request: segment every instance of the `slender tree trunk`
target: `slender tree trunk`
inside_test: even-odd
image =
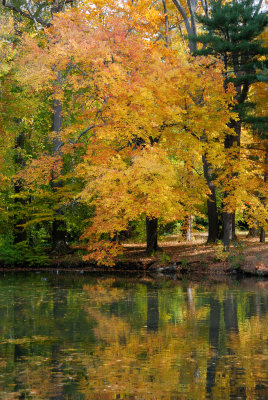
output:
[[[259,235],[259,231],[258,227],[254,226],[252,227],[250,227],[249,230],[247,237],[250,238],[258,237]]]
[[[156,218],[152,218],[146,217],[146,228],[147,244],[146,253],[150,255],[154,252],[158,250],[157,233],[158,223],[158,219]]]
[[[193,218],[190,214],[187,218],[187,224],[186,237],[186,241],[188,242],[192,241],[192,230]]]
[[[260,241],[261,243],[265,243],[266,239],[266,236],[264,228],[261,228],[260,235]]]
[[[235,224],[233,224],[234,218],[234,213],[235,212],[231,213],[227,211],[223,211],[223,241],[225,250],[229,250],[230,244],[230,239],[231,241],[234,235],[235,237]],[[241,127],[241,122],[232,120],[229,126],[234,129],[235,133],[235,135],[226,135],[225,141],[224,142],[224,146],[226,150],[227,150],[231,149],[235,143],[239,149],[240,145]],[[229,193],[225,191],[224,195],[224,199],[226,199],[227,198]],[[232,179],[234,175],[230,175],[228,179]],[[238,154],[237,161],[238,163],[239,161],[239,156]]]
[[[52,252],[58,254],[64,254],[69,251],[69,247],[66,241],[66,225],[62,218],[62,211],[60,208],[55,211],[57,215],[54,219],[52,223]],[[53,118],[52,131],[59,133],[62,127],[62,105],[60,101],[54,98],[53,109]],[[53,148],[54,155],[60,154],[60,150],[62,143],[57,135],[53,143],[54,150]],[[53,191],[58,191],[56,190],[63,186],[62,180],[55,182],[55,179],[59,177],[53,175],[51,183]]]
[[[26,142],[26,138],[25,134],[21,129],[20,125],[22,121],[20,118],[16,119],[16,124],[19,131],[18,135],[15,139],[15,148],[14,157],[15,169],[19,170],[25,168],[25,160],[22,154],[22,151],[25,147]],[[25,230],[21,225],[26,224],[26,218],[21,217],[15,220],[13,232],[14,236],[14,244],[27,240],[27,234]],[[22,179],[19,178],[15,180],[14,185],[15,198],[14,202],[18,211],[18,215],[24,215],[19,209],[23,209],[25,206],[25,201],[18,195],[22,192],[23,188],[23,184]],[[20,14],[13,13],[13,22],[14,30],[15,34],[18,38],[22,36],[22,32],[19,28],[19,22],[21,22]]]
[[[208,216],[208,237],[207,242],[210,243],[214,243],[217,241],[219,234],[219,228],[218,213],[216,201],[216,193],[214,183],[213,183],[209,165],[206,158],[206,155],[203,155],[202,158],[204,175],[207,182],[207,184],[210,190],[210,194],[209,194],[207,202]]]
[[[26,140],[24,132],[20,132],[16,138],[15,143],[15,154],[14,159],[15,165],[19,170],[25,167],[25,160],[22,154],[22,150],[24,149]],[[14,244],[24,241],[28,238],[25,229],[21,226],[26,223],[26,219],[20,216],[19,218],[15,218],[15,223],[13,232],[14,236]],[[14,201],[17,209],[18,215],[23,215],[23,209],[25,206],[25,201],[20,195],[23,189],[23,183],[21,178],[17,178],[14,184],[14,191],[16,196]],[[18,121],[18,129],[20,128],[19,125],[21,121]]]

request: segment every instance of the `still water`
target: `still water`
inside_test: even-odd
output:
[[[91,400],[129,399],[149,400],[256,399],[268,400],[268,281],[246,280],[229,284],[217,284],[170,281],[160,281],[99,277],[76,273],[40,273],[1,274],[0,279],[0,399]]]

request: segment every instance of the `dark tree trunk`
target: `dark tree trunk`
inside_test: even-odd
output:
[[[54,99],[53,106],[53,116],[52,131],[55,132],[59,133],[62,127],[62,105],[59,99]],[[61,143],[61,141],[56,137],[54,140],[54,151],[59,151],[58,147]]]
[[[214,183],[213,183],[209,165],[206,158],[206,155],[203,155],[202,158],[204,175],[211,193],[209,194],[207,202],[208,216],[208,237],[207,242],[210,243],[214,243],[217,241],[219,234],[219,227],[218,214],[216,200],[216,193]]]
[[[62,211],[60,208],[56,210],[57,217],[53,219],[52,228],[52,253],[59,254],[65,254],[69,252],[69,247],[66,241],[67,232],[66,231],[66,225],[62,218]],[[54,98],[53,109],[53,118],[52,131],[59,133],[62,127],[62,105],[60,101]],[[53,143],[54,150],[54,155],[59,155],[61,151],[62,141],[56,136]],[[58,180],[58,176],[52,176],[51,184],[53,191],[57,191],[58,188],[62,187],[63,183]],[[60,79],[60,73],[59,75],[59,81]],[[57,179],[57,182],[54,180]]]
[[[27,233],[25,229],[24,229],[22,225],[26,223],[26,219],[22,217],[19,217],[19,219],[16,219],[13,231],[14,239],[14,244],[27,240]],[[21,208],[25,207],[25,200],[23,200],[20,196],[19,198],[15,197],[15,203],[18,208],[17,210],[19,216],[21,213]],[[17,195],[21,193],[23,189],[22,181],[19,179],[15,181],[14,189],[15,195]]]
[[[66,241],[66,224],[61,220],[54,219],[52,225],[52,252],[56,254],[61,255],[68,253],[70,249]]]
[[[259,231],[258,227],[254,226],[252,227],[250,227],[249,230],[247,237],[250,238],[258,237],[259,235]]]
[[[223,211],[223,241],[225,250],[229,250],[230,244],[230,240],[232,239],[233,235],[233,218],[234,220],[233,214],[235,213],[231,213],[227,211]],[[238,148],[240,147],[241,127],[241,122],[232,120],[230,123],[229,127],[235,130],[235,135],[231,135],[227,134],[224,141],[224,146],[226,150],[231,149],[235,144]],[[224,198],[225,200],[228,196],[228,192],[224,192]],[[232,173],[229,177],[231,180],[234,176]],[[237,161],[238,163],[239,161],[239,156],[238,154]]]
[[[20,132],[16,138],[15,143],[15,153],[14,160],[16,168],[20,170],[25,166],[25,161],[21,151],[25,146],[25,142],[26,140],[24,132]],[[13,229],[14,239],[14,244],[27,240],[27,234],[25,230],[22,225],[26,223],[26,219],[20,216],[17,220],[15,217],[14,231]],[[18,215],[23,215],[23,209],[25,206],[25,200],[20,196],[16,196],[14,201],[17,209]],[[14,184],[14,189],[15,195],[19,195],[23,189],[23,182],[19,177]],[[18,128],[21,121],[18,119]]]
[[[264,228],[261,228],[260,235],[260,241],[261,243],[265,243],[265,241],[266,237]]]
[[[154,252],[158,250],[157,233],[158,223],[158,219],[156,218],[152,218],[146,217],[146,229],[147,245],[146,250],[147,254],[151,255]]]

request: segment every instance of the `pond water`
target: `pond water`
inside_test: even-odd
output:
[[[268,281],[246,280],[229,284],[215,284],[190,282],[141,280],[93,276],[77,273],[10,273],[0,275],[0,399],[20,399],[76,399],[104,400],[117,399],[161,400],[244,399],[268,399]]]

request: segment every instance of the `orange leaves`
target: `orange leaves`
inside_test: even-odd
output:
[[[53,178],[55,179],[60,175],[62,167],[62,160],[61,156],[42,155],[37,159],[32,160],[28,165],[28,167],[19,174],[19,178],[23,178],[25,185],[32,189],[40,189],[44,185],[48,186]]]
[[[223,90],[222,65],[211,58],[193,58],[183,52],[166,48],[161,42],[155,42],[155,34],[162,17],[156,8],[150,7],[147,1],[135,4],[111,2],[108,8],[106,2],[86,3],[83,8],[56,15],[41,44],[30,38],[25,38],[24,44],[25,50],[22,56],[22,71],[26,66],[30,69],[29,76],[23,80],[35,90],[44,89],[54,93],[64,106],[63,117],[65,125],[56,138],[65,142],[61,149],[64,158],[76,159],[76,177],[83,180],[84,186],[80,194],[84,203],[95,205],[95,213],[92,223],[83,235],[89,242],[89,249],[100,262],[110,263],[120,248],[112,241],[116,233],[126,229],[129,222],[145,216],[160,218],[165,221],[175,220],[187,213],[193,215],[208,191],[200,171],[202,155],[206,152],[209,160],[219,159],[219,146],[215,147],[210,144],[222,143],[230,115],[228,109],[233,94],[232,89],[227,93]],[[44,156],[27,168],[27,184],[33,184],[38,180],[48,185],[49,175],[58,173],[62,161]],[[76,156],[79,152],[76,141],[81,131],[90,127],[94,127],[89,135],[82,138],[85,156],[77,161]],[[34,61],[29,56],[33,51],[35,55]],[[104,246],[103,238],[109,239]]]
[[[99,240],[95,242],[94,240],[91,240],[87,246],[88,254],[82,257],[86,261],[97,261],[98,265],[105,265],[109,267],[111,267],[114,265],[114,261],[115,257],[123,253],[123,251],[122,246],[121,246],[117,243],[113,241],[105,240]]]
[[[112,239],[116,233],[126,229],[129,222],[145,216],[160,218],[167,222],[181,218],[187,211],[191,212],[195,204],[199,201],[193,194],[192,186],[196,186],[197,194],[200,199],[200,190],[205,191],[203,181],[186,172],[180,164],[172,161],[167,157],[167,153],[158,145],[143,147],[126,154],[110,152],[110,157],[100,160],[97,150],[92,157],[86,156],[82,171],[86,184],[81,194],[82,200],[95,205],[95,215],[93,223],[86,231],[82,237],[89,239],[89,248],[98,242],[105,233]],[[95,249],[91,257],[97,256]],[[114,252],[120,247],[112,247]],[[81,169],[79,167],[77,173],[81,174]],[[108,245],[109,256],[111,250]],[[98,147],[102,149],[101,142]]]

